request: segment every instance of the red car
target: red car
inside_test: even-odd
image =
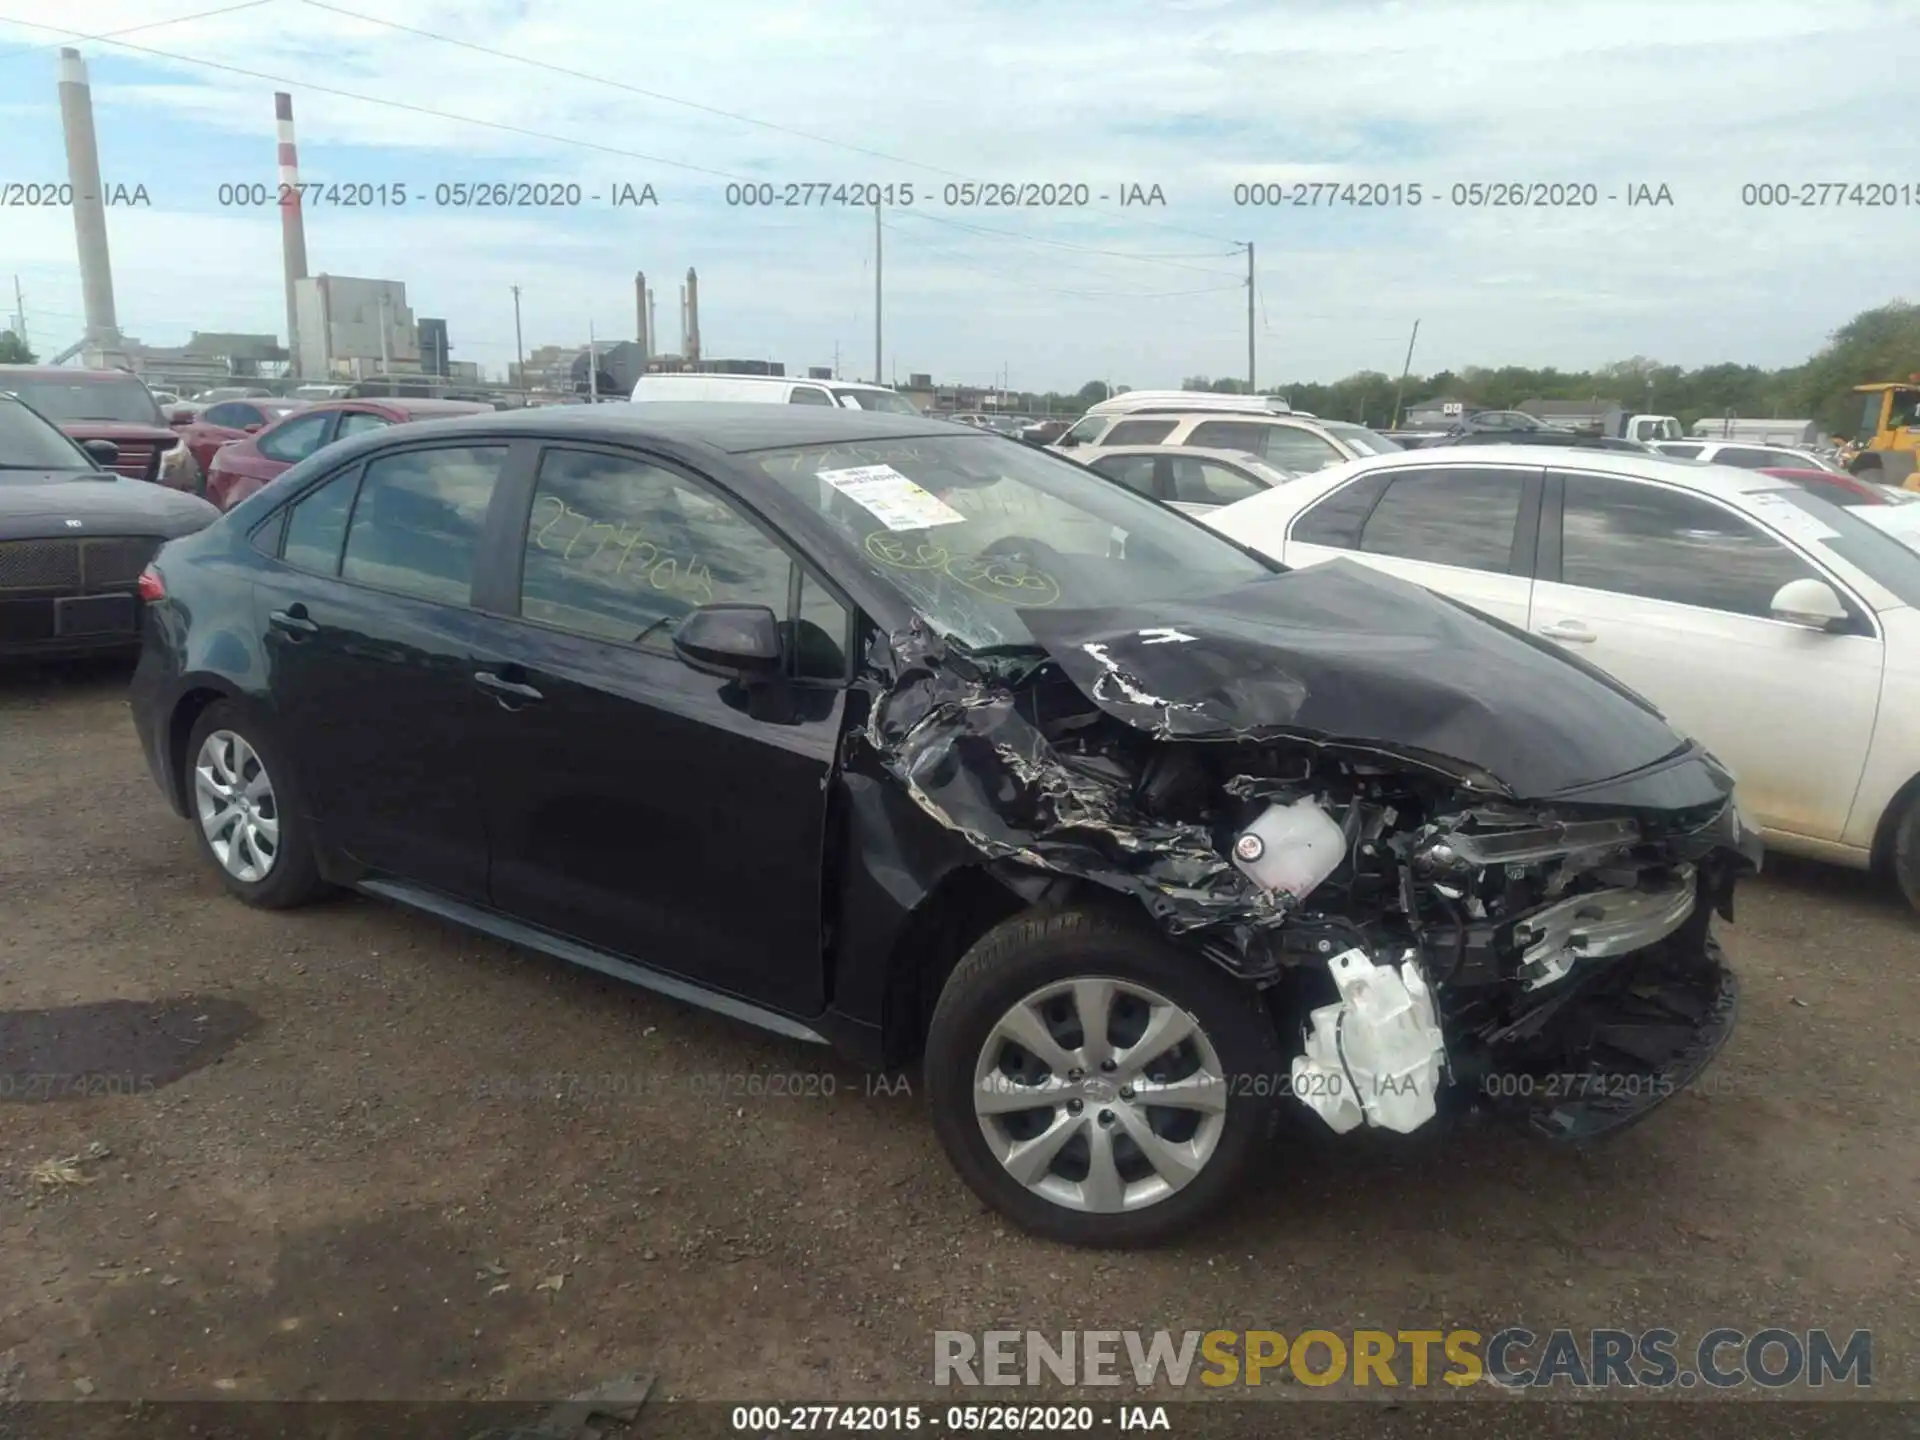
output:
[[[396,424],[489,412],[495,407],[483,403],[425,398],[347,399],[307,405],[284,416],[259,432],[217,448],[208,472],[206,496],[224,513],[294,464],[337,439]]]
[[[1790,480],[1834,504],[1846,507],[1874,506],[1907,503],[1913,499],[1912,493],[1850,474],[1798,468],[1775,467],[1762,469],[1760,473]]]
[[[195,406],[175,406],[168,413],[169,421],[203,471],[209,471],[216,451],[224,445],[262,430],[297,409],[305,408],[307,402],[269,397],[223,400]]]
[[[0,365],[0,393],[13,393],[78,443],[103,439],[115,445],[118,454],[108,467],[120,474],[196,494],[201,492],[204,471],[179,435],[169,427],[151,391],[136,375],[120,370],[90,370],[57,366]]]

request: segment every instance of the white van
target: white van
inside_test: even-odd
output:
[[[794,379],[784,377],[673,372],[641,376],[630,397],[633,402],[716,402],[820,405],[913,415],[921,413],[910,401],[887,387],[858,382]]]

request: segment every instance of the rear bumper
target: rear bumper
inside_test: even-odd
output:
[[[169,735],[170,699],[175,689],[172,669],[163,650],[149,638],[141,651],[129,689],[129,708],[138,740],[151,775],[169,806],[178,814],[186,813],[180,782],[171,762]]]

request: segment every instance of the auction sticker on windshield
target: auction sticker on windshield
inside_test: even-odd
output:
[[[844,494],[874,516],[890,531],[909,531],[962,522],[968,517],[887,464],[816,471],[817,478]]]

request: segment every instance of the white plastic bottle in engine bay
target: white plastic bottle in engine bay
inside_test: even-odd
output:
[[[1318,802],[1309,797],[1286,804],[1271,804],[1234,840],[1233,855],[1235,865],[1263,888],[1282,892],[1298,900],[1304,899],[1336,870],[1347,854],[1346,833]]]
[[[1376,966],[1356,947],[1333,957],[1327,963],[1342,999],[1312,1011],[1304,1053],[1292,1062],[1293,1093],[1341,1134],[1362,1122],[1406,1134],[1434,1118],[1444,1058],[1444,1041],[1430,992],[1416,963]]]

